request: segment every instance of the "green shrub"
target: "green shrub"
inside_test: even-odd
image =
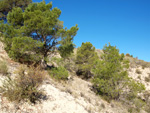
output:
[[[145,111],[148,113],[150,113],[150,102],[148,103],[147,104],[145,108]]]
[[[137,111],[140,112],[140,111],[146,104],[143,100],[136,98],[137,99],[133,99],[135,100],[133,101]]]
[[[6,75],[7,73],[8,75],[8,68],[6,62],[2,61],[0,61],[0,74]]]
[[[145,105],[143,110],[147,111],[146,112],[146,113],[150,113],[150,97],[149,99],[150,95],[150,91],[148,90],[147,90],[143,92],[144,101],[146,105]]]
[[[50,76],[51,76],[56,79],[59,80],[67,80],[69,75],[67,70],[63,67],[57,67],[59,68],[54,68],[50,70],[49,71]]]
[[[70,72],[73,72],[77,70],[77,66],[75,64],[75,57],[73,54],[71,55],[66,59],[62,58],[57,58],[55,57],[51,59],[51,62],[54,67],[60,67],[58,66],[63,67]]]
[[[129,113],[133,113],[133,108],[131,106],[128,110]]]
[[[40,61],[40,60],[42,57],[43,56],[39,53],[40,49],[43,45],[41,42],[37,41],[30,37],[15,37],[13,38],[12,39],[12,44],[11,48],[9,52],[9,56],[15,60],[18,61],[22,63],[29,63],[34,62],[32,63],[36,62]]]
[[[43,81],[45,79],[44,72],[39,70],[40,69],[34,68],[29,68],[21,66],[16,72],[17,76],[15,79],[12,79],[8,76],[6,80],[3,81],[3,86],[1,88],[1,92],[3,96],[7,97],[8,100],[11,101],[19,102],[23,100],[26,100],[31,102],[32,103],[36,103],[36,101],[40,99],[40,96],[44,93],[38,89],[39,86]]]
[[[126,95],[128,100],[133,100],[137,98],[137,94],[143,92],[141,91],[145,90],[145,86],[141,83],[137,82],[132,79],[131,78],[128,82],[128,92],[124,92],[127,93],[124,95]]]
[[[145,109],[146,102],[145,102],[139,98],[134,98],[134,99],[130,101],[130,105],[128,109],[128,112],[131,113],[141,113],[141,109],[142,111],[144,107]],[[131,105],[131,103],[132,103],[132,104]],[[149,112],[148,111],[148,113],[149,113]]]

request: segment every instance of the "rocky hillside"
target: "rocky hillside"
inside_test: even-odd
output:
[[[44,81],[44,82],[40,88],[41,89],[46,93],[45,97],[39,102],[35,104],[31,104],[27,102],[22,102],[18,104],[9,102],[6,98],[1,95],[0,96],[0,112],[3,113],[128,113],[128,109],[125,105],[120,102],[116,101],[112,101],[109,103],[104,100],[99,96],[94,93],[91,89],[92,86],[90,82],[82,79],[74,75],[70,74],[70,79],[66,82],[68,83],[61,82],[61,83],[54,80],[49,77],[48,79]],[[142,82],[146,87],[147,90],[150,90],[150,68],[147,67],[143,69],[140,65],[139,66],[132,68],[132,66],[129,70],[129,76],[133,78],[138,81]],[[12,78],[15,77],[14,71],[20,66],[20,64],[13,61],[9,58],[7,54],[3,49],[3,45],[0,41],[0,60],[5,60],[7,63],[9,70],[9,72]],[[2,85],[2,81],[6,78],[4,75],[0,75],[0,85]]]

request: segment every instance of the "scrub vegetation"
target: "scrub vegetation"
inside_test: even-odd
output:
[[[18,102],[27,100],[32,103],[36,103],[44,94],[39,88],[45,79],[48,71],[49,76],[58,80],[63,80],[67,81],[72,74],[80,77],[91,82],[93,86],[92,87],[96,94],[100,95],[103,98],[108,101],[114,100],[123,102],[127,105],[129,105],[129,112],[137,112],[141,110],[139,108],[149,110],[149,102],[144,102],[138,94],[142,93],[145,89],[145,86],[129,77],[128,71],[130,64],[133,65],[130,59],[134,59],[132,55],[128,54],[119,54],[119,49],[111,44],[105,45],[100,56],[94,47],[90,42],[82,43],[81,47],[75,49],[75,44],[72,42],[77,33],[78,29],[79,29],[77,24],[69,29],[63,27],[63,21],[60,21],[59,18],[61,14],[61,10],[57,8],[52,8],[52,4],[51,2],[47,4],[43,1],[39,3],[33,3],[29,0],[24,1],[20,0],[15,0],[14,5],[10,6],[9,0],[1,0],[0,3],[1,21],[0,26],[1,40],[4,43],[6,52],[8,53],[9,57],[18,62],[28,66],[21,66],[16,73],[15,79],[11,77],[8,73],[8,68],[5,62],[0,61],[0,73],[7,75],[7,79],[5,79],[1,88],[1,92],[3,96],[8,98],[8,100]],[[133,60],[140,65],[142,65],[143,69],[149,66],[147,63],[143,62],[138,63],[137,60]],[[53,57],[51,54],[58,53],[60,56],[60,58]],[[141,71],[137,69],[135,73],[141,74]],[[150,82],[149,78],[145,78],[145,81]],[[7,20],[6,24],[3,20]],[[51,60],[49,56],[52,56]]]

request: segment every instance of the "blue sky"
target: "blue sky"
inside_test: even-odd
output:
[[[111,45],[117,46],[118,49],[119,47],[120,53],[129,53],[135,57],[137,57],[140,59],[150,62],[150,0],[51,0],[53,4],[53,7],[58,7],[62,12],[60,19],[60,20],[64,21],[64,26],[68,28],[75,25],[76,24],[78,24],[79,30],[75,38],[74,37],[74,42],[77,46],[77,47],[81,46],[82,42],[90,42],[98,49],[102,49],[105,44],[111,43]],[[39,2],[43,0],[41,0],[33,0],[33,2]],[[50,0],[45,0],[47,4]]]

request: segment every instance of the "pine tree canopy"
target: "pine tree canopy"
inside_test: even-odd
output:
[[[82,43],[81,47],[79,48],[78,48],[77,52],[76,63],[78,66],[79,72],[80,70],[83,74],[85,78],[89,78],[90,76],[91,70],[94,66],[95,61],[98,59],[98,56],[96,52],[95,51],[95,47],[89,42],[85,42],[87,43]]]
[[[18,37],[18,38],[26,36],[27,37],[32,37],[34,40],[39,41],[43,43],[43,45],[40,50],[40,53],[44,56],[42,57],[47,57],[48,55],[48,53],[50,53],[57,48],[59,48],[59,50],[62,56],[65,57],[72,53],[74,48],[73,39],[76,34],[78,30],[78,26],[76,24],[75,26],[70,28],[71,29],[64,28],[63,23],[63,21],[60,21],[59,18],[61,14],[61,10],[57,8],[52,8],[52,4],[51,2],[47,4],[43,1],[39,3],[32,3],[27,6],[24,11],[19,7],[15,7],[8,13],[7,18],[7,22],[5,25],[4,23],[0,24],[0,31],[3,35],[5,37],[4,41],[7,45],[8,43],[10,44],[6,46],[8,51],[11,51],[13,37]]]
[[[123,94],[126,90],[130,92],[131,92],[134,90],[135,93],[134,96],[137,95],[137,91],[141,91],[144,90],[144,86],[143,85],[138,83],[139,82],[133,82],[135,81],[128,77],[128,73],[127,70],[129,67],[129,61],[124,58],[124,54],[119,55],[119,48],[118,50],[115,46],[111,46],[110,43],[107,47],[107,45],[104,46],[103,51],[104,52],[102,56],[101,55],[101,60],[99,60],[96,62],[96,66],[93,69],[94,75],[95,75],[93,80],[94,86],[99,94],[104,95],[108,98],[111,99],[118,99],[122,93]]]
[[[24,10],[26,6],[27,8],[28,4],[29,4],[33,1],[31,0],[0,0],[0,18],[2,19],[6,19],[8,12],[12,10],[14,7],[19,7],[23,9]]]

